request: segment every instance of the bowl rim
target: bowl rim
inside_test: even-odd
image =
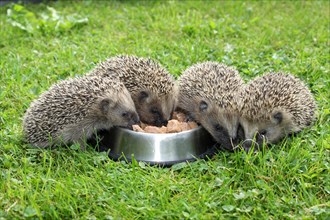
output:
[[[199,125],[198,127],[192,129],[179,132],[169,133],[156,133],[140,132],[132,130],[127,128],[121,127],[114,127],[115,129],[119,129],[131,134],[135,134],[143,136],[176,136],[182,134],[184,134],[196,131],[202,129],[203,127]]]

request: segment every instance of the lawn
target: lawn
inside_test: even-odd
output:
[[[130,1],[56,1],[48,4],[6,5],[0,8],[0,219],[237,219],[330,219],[330,96],[330,36],[329,31],[330,5],[328,1],[261,2],[193,1],[154,1],[150,2]],[[32,100],[59,80],[83,74],[92,69],[97,63],[117,54],[132,54],[157,60],[177,77],[188,67],[195,63],[208,60],[217,61],[236,67],[245,81],[269,71],[283,71],[290,72],[305,81],[315,96],[318,106],[318,119],[314,125],[293,137],[289,137],[265,151],[254,154],[241,152],[220,152],[210,159],[178,164],[168,168],[154,167],[134,161],[130,163],[111,161],[105,153],[98,153],[90,147],[83,153],[74,146],[52,150],[34,149],[24,142],[22,134],[22,117]]]

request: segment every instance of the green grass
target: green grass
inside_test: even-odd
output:
[[[0,219],[70,219],[74,218],[91,219],[244,219],[330,219],[330,213],[330,119],[330,77],[329,24],[330,6],[328,1],[286,2],[226,2],[170,1],[158,2],[120,1],[108,2],[79,1],[71,2],[57,1],[48,4],[65,17],[76,13],[81,18],[88,18],[88,22],[76,25],[65,20],[66,28],[55,30],[51,20],[44,20],[44,26],[29,33],[11,25],[6,10],[14,7],[8,4],[0,9]],[[45,150],[33,149],[24,142],[22,135],[22,116],[32,100],[58,80],[86,73],[101,61],[116,54],[134,54],[138,56],[148,56],[159,61],[176,77],[187,67],[199,61],[212,60],[235,66],[246,81],[267,71],[287,71],[299,77],[307,83],[315,96],[319,109],[318,120],[314,125],[295,136],[287,138],[267,151],[255,154],[220,152],[210,160],[201,160],[186,164],[179,164],[169,168],[152,167],[136,162],[130,164],[110,160],[106,154],[89,149],[84,152],[68,148]],[[45,4],[24,6],[37,17],[33,20],[28,14],[14,19],[21,22],[25,19],[33,25],[42,23],[41,13],[48,11]]]

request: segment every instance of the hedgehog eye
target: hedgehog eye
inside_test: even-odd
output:
[[[278,124],[280,124],[282,122],[283,118],[283,116],[281,112],[276,112],[278,113],[273,114],[273,118],[275,119]]]
[[[124,112],[123,114],[122,112],[122,117],[126,118],[128,116],[128,112]]]
[[[205,101],[201,101],[200,103],[199,110],[202,112],[206,111],[208,107],[208,105]]]
[[[141,91],[139,95],[139,98],[138,98],[140,102],[144,101],[147,97],[148,99],[148,95],[149,96],[147,92],[143,91]]]

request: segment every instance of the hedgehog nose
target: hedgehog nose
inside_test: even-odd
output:
[[[132,113],[131,118],[131,120],[133,124],[137,124],[141,122],[140,121],[139,117],[137,113]]]
[[[253,144],[252,140],[245,140],[242,145],[244,151],[248,152],[252,146],[252,142]]]
[[[139,115],[138,117],[137,113],[133,112],[129,114],[128,117],[127,128],[132,129],[132,125],[139,124],[140,120],[139,119]]]
[[[167,125],[167,120],[163,119],[163,117],[158,117],[153,121],[152,125],[159,127],[164,126],[162,125]]]
[[[236,137],[232,139],[232,144],[234,148],[242,141],[244,140],[245,135],[243,127],[239,124],[238,128],[237,129]]]
[[[162,125],[162,121],[160,120],[155,120],[153,123],[154,126],[160,127]]]
[[[243,150],[247,152],[248,152],[252,149],[254,149],[254,153],[255,152],[258,150],[259,146],[259,144],[253,140],[252,139],[249,139],[245,140],[242,144]]]
[[[168,120],[162,120],[161,124],[164,126],[166,126],[168,122]]]

